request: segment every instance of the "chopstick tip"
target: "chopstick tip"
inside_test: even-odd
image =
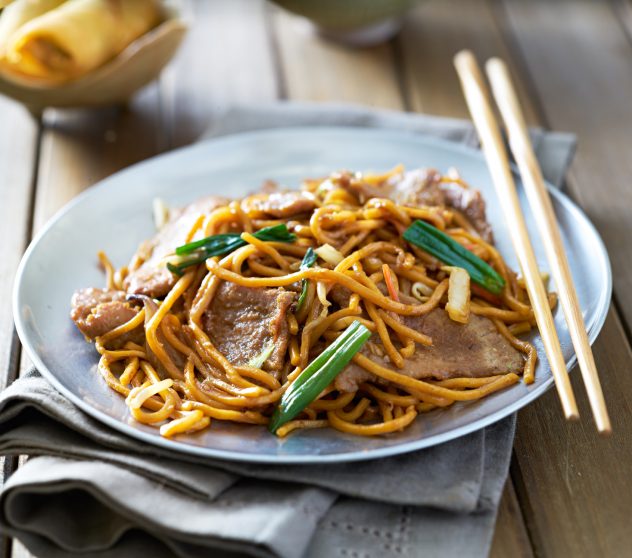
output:
[[[578,410],[574,409],[576,410],[571,410],[566,412],[565,415],[566,420],[570,422],[575,422],[579,421],[580,417]]]
[[[468,49],[464,49],[459,51],[454,55],[453,60],[454,65],[458,67],[459,64],[468,64],[474,61],[475,63],[475,57],[472,51]]]
[[[609,417],[607,416],[596,418],[596,423],[597,429],[600,435],[605,438],[612,436],[612,428]]]
[[[493,67],[502,68],[506,68],[506,65],[504,61],[500,58],[495,56],[488,59],[485,64],[487,71],[493,70],[495,68]]]

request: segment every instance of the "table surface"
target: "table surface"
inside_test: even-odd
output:
[[[55,211],[91,184],[126,166],[166,150],[195,141],[217,112],[233,102],[263,102],[279,100],[337,101],[456,117],[468,117],[451,58],[458,49],[471,48],[481,60],[493,55],[503,56],[515,74],[530,124],[578,134],[580,146],[568,178],[567,191],[593,221],[608,247],[614,272],[614,298],[604,329],[594,348],[615,432],[608,440],[597,436],[578,372],[571,375],[583,420],[573,424],[564,422],[554,390],[520,412],[511,471],[500,509],[491,555],[495,557],[616,557],[632,553],[630,469],[632,462],[632,355],[630,334],[632,325],[632,188],[628,187],[632,170],[629,143],[632,138],[632,4],[627,0],[596,1],[544,0],[426,0],[410,14],[399,37],[383,45],[363,50],[347,49],[318,39],[304,22],[259,0],[183,1],[183,7],[193,24],[180,53],[159,79],[136,96],[127,108],[86,111],[47,111],[38,119],[10,100],[0,98],[0,350],[0,389],[10,383],[29,365],[14,331],[10,306],[12,282],[20,257],[32,236]],[[4,539],[0,546],[3,556],[31,556],[19,543]],[[3,466],[6,477],[20,462],[8,458]]]

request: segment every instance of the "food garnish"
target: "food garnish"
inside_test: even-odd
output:
[[[449,266],[461,267],[467,271],[472,281],[494,294],[500,294],[505,286],[505,281],[490,265],[460,244],[455,240],[437,228],[424,221],[417,220],[402,234],[405,240],[419,247]]]
[[[177,275],[181,275],[186,268],[203,262],[210,257],[226,255],[247,244],[241,237],[240,233],[226,233],[211,236],[177,247],[174,255],[167,264],[168,269]],[[296,235],[290,233],[285,224],[280,224],[260,229],[252,235],[265,242],[285,242],[290,243],[296,241]]]
[[[325,389],[361,349],[371,335],[371,331],[358,321],[354,321],[339,337],[308,365],[292,383],[284,394],[271,419],[267,429],[274,433],[281,426],[295,417],[319,396],[318,395]]]
[[[300,271],[303,271],[313,266],[317,260],[317,257],[313,249],[309,247],[300,265]],[[301,291],[296,307],[296,312],[299,312],[303,305],[307,296],[308,288],[308,280],[304,278],[301,282]]]

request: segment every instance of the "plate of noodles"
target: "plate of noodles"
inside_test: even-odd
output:
[[[325,127],[256,131],[207,141],[142,162],[107,178],[76,198],[44,227],[27,251],[19,268],[14,295],[14,315],[19,336],[38,370],[81,409],[115,429],[149,443],[201,456],[267,463],[335,462],[377,458],[431,446],[463,435],[502,419],[541,395],[554,384],[502,214],[482,154],[466,147],[405,132]],[[550,188],[591,341],[595,339],[605,319],[611,295],[611,273],[606,250],[589,220],[564,194]],[[571,369],[575,356],[531,213],[523,204],[567,364]]]

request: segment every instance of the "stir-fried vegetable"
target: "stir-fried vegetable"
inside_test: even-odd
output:
[[[384,263],[382,267],[382,271],[387,289],[391,298],[397,302],[399,302],[399,292],[396,275],[393,274],[388,264]]]
[[[498,306],[502,306],[503,302],[501,297],[495,294],[493,294],[478,285],[470,283],[471,296],[475,296],[480,298],[488,302],[493,305]]]
[[[338,265],[345,257],[334,247],[329,244],[324,244],[315,250],[316,254],[320,257],[326,262],[334,266]]]
[[[448,293],[448,301],[445,308],[450,318],[454,321],[461,323],[467,323],[469,318],[470,310],[470,277],[465,269],[458,267],[446,267],[442,268],[450,273]]]
[[[303,271],[313,266],[317,260],[317,257],[313,249],[309,247],[301,263],[300,267],[300,271]],[[304,278],[301,282],[301,292],[297,304],[296,308],[296,312],[299,312],[303,305],[306,299],[308,290],[308,280]]]
[[[177,247],[174,255],[167,264],[168,269],[175,274],[181,275],[186,268],[203,262],[209,257],[225,255],[247,244],[238,233],[226,233],[211,236]],[[253,234],[258,239],[269,242],[292,242],[296,241],[296,235],[290,233],[285,223],[261,229]]]
[[[273,341],[270,341],[264,348],[261,353],[254,357],[248,361],[247,365],[256,368],[262,368],[263,365],[273,353],[275,346]]]
[[[417,220],[404,232],[403,239],[423,249],[447,265],[464,268],[473,282],[478,284],[490,292],[497,294],[501,293],[506,281],[488,264],[449,236],[435,227],[421,220]]]
[[[165,202],[160,198],[154,198],[152,205],[152,209],[154,224],[157,230],[159,230],[168,222],[170,213],[169,208]]]
[[[270,421],[268,428],[274,434],[278,428],[295,417],[313,401],[334,379],[360,350],[371,335],[371,331],[358,321],[354,321],[338,338],[307,366],[290,386],[284,394]]]

